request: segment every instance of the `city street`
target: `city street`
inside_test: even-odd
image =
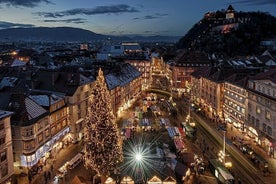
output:
[[[235,128],[231,128],[231,125],[228,125],[226,133],[226,153],[230,156],[226,158],[233,163],[233,167],[232,165],[231,171],[235,177],[237,182],[238,179],[243,183],[254,183],[259,184],[261,183],[274,184],[276,180],[274,172],[275,172],[275,160],[270,158],[266,155],[265,155],[264,151],[259,148],[255,145],[253,141],[249,142],[254,150],[257,150],[260,155],[267,159],[268,163],[268,173],[264,174],[263,172],[263,168],[251,161],[249,157],[233,144],[233,137],[246,137],[243,133]],[[197,113],[192,112],[192,116],[196,119],[199,124],[205,128],[209,135],[208,136],[204,135],[202,136],[208,141],[207,145],[212,145],[212,152],[209,156],[215,158],[221,149],[222,151],[223,143],[223,131],[218,130],[217,124],[206,119],[202,116]]]

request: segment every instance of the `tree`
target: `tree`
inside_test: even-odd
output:
[[[116,166],[122,159],[122,141],[120,138],[115,119],[111,105],[110,94],[107,87],[103,73],[101,69],[99,69],[97,78],[94,86],[92,90],[93,98],[90,102],[90,106],[88,110],[88,115],[85,120],[84,137],[84,164],[86,168],[94,170],[97,174],[101,176],[102,183],[109,174],[115,170]]]

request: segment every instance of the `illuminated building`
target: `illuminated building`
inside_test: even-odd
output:
[[[14,173],[13,160],[13,153],[12,144],[11,131],[10,118],[13,113],[12,112],[4,111],[0,110],[0,161],[1,159],[0,166],[0,183],[3,184],[11,184],[11,178]]]
[[[257,75],[248,81],[248,103],[247,107],[248,111],[246,123],[248,130],[247,132],[250,137],[253,137],[257,144],[261,146],[266,151],[268,155],[273,156],[273,158],[276,158],[276,130],[275,126],[276,118],[276,86],[275,82],[276,70],[275,68],[263,73]]]

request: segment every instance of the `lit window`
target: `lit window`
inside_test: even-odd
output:
[[[38,136],[38,141],[39,143],[43,141],[43,133],[40,133]]]
[[[261,113],[261,108],[260,107],[256,107],[256,113],[259,114]]]
[[[50,134],[50,133],[49,129],[46,129],[45,131],[45,135],[47,138]]]
[[[265,116],[266,119],[270,120],[271,118],[271,113],[268,111],[266,111]]]

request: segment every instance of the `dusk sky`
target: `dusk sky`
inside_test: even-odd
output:
[[[233,0],[229,1],[225,0],[0,0],[0,29],[8,28],[21,27],[76,27],[86,29],[100,34],[117,35],[127,35],[131,34],[150,35],[184,36],[191,27],[202,18],[205,13],[227,8],[230,3],[236,11],[256,11],[269,12],[271,15],[276,16],[276,0]]]

